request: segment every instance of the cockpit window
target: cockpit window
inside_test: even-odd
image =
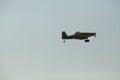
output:
[[[79,30],[78,32],[74,33],[76,34],[80,34]]]

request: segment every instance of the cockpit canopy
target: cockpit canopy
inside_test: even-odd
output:
[[[80,32],[78,31],[74,34],[80,34]]]

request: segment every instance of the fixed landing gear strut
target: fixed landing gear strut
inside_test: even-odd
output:
[[[86,39],[85,42],[89,42],[89,39]]]

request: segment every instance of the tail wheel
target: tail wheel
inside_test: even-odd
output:
[[[89,42],[89,39],[86,39],[85,42]]]

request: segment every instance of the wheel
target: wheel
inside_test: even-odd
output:
[[[65,43],[65,40],[62,42]]]
[[[89,42],[89,39],[86,39],[85,42]]]

